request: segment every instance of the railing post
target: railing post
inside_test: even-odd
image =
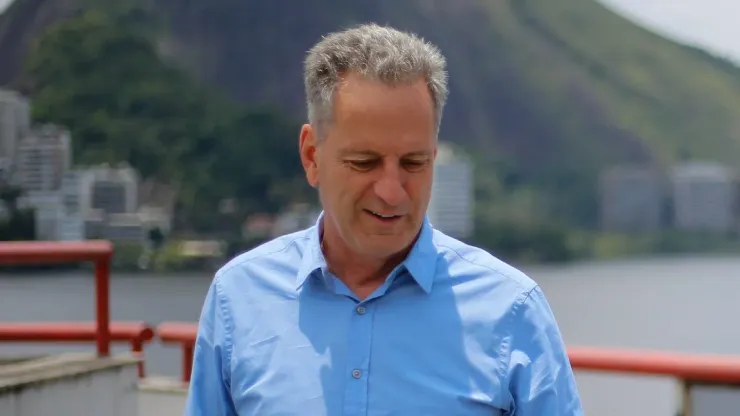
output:
[[[191,378],[194,355],[194,351],[196,342],[198,327],[197,323],[165,322],[159,325],[156,330],[156,335],[163,344],[178,344],[181,349],[181,379],[184,384],[188,384]]]
[[[139,377],[144,379],[145,375],[145,368],[143,360],[144,356],[143,355],[143,343],[141,339],[137,338],[132,340],[131,341],[132,352],[136,355],[142,360],[138,365]]]
[[[689,380],[685,379],[679,379],[680,386],[681,404],[681,416],[692,416],[692,409],[691,390],[692,384]]]
[[[182,373],[182,381],[185,383],[189,383],[191,378],[192,373],[192,369],[194,354],[194,346],[191,342],[187,342],[182,344],[182,366],[183,364]]]
[[[110,355],[110,329],[109,325],[110,319],[109,301],[110,291],[109,285],[110,275],[110,255],[99,256],[95,261],[96,306],[97,352],[99,357],[106,357]]]

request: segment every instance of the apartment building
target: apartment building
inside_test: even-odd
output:
[[[435,164],[435,172],[433,181],[431,197],[427,212],[429,219],[436,229],[457,238],[466,238],[472,236],[474,217],[474,182],[472,162],[460,151],[455,149],[449,143],[442,142],[438,143],[438,152]]]
[[[12,172],[15,168],[16,153],[21,139],[28,134],[31,126],[30,104],[28,100],[15,91],[0,89],[0,180],[9,180]]]
[[[657,170],[649,167],[635,166],[616,166],[603,171],[600,180],[601,210],[601,224],[603,229],[618,231],[654,231],[660,229],[664,222],[664,210],[666,199],[666,192],[663,175]]]
[[[53,125],[42,125],[33,128],[20,140],[16,153],[16,169],[14,177],[14,182],[27,192],[51,191],[60,189],[63,175],[72,167],[72,154],[70,134],[66,129]]]
[[[728,232],[734,229],[737,223],[737,214],[738,189],[737,184],[738,176],[735,170],[715,162],[692,162],[679,165],[673,171],[671,175],[674,211],[674,223],[677,228],[686,230],[699,231]]]

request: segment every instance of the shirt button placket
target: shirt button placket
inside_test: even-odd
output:
[[[344,405],[344,415],[350,416],[359,415],[366,415],[368,411],[368,387],[370,351],[372,342],[373,312],[374,305],[357,305],[354,309],[348,336],[347,366],[349,375],[346,385]]]

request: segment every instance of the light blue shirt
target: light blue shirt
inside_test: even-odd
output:
[[[361,301],[337,278],[329,272],[319,244],[320,222],[306,230],[280,237],[236,257],[218,271],[208,291],[199,324],[186,416],[300,416],[444,416],[467,415],[567,416],[583,414],[575,380],[555,318],[539,286],[522,273],[480,249],[465,244],[433,229],[427,220],[409,256],[370,297]]]

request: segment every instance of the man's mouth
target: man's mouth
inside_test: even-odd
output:
[[[397,220],[401,218],[401,216],[400,215],[388,214],[374,211],[370,210],[365,210],[365,212],[371,215],[378,220],[381,221],[385,222],[390,223]]]

